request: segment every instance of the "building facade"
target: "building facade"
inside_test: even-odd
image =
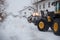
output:
[[[35,7],[36,9],[36,11],[37,9],[39,14],[41,10],[44,11],[46,10],[51,11],[55,11],[55,6],[52,5],[53,1],[54,2],[58,0],[33,0],[32,3]]]

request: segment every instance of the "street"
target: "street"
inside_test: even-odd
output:
[[[36,27],[33,23],[28,23],[27,19],[23,17],[19,18],[21,17],[14,17],[10,15],[10,17],[9,15],[3,23],[0,23],[0,40],[60,40],[60,36],[58,36],[54,35],[52,31],[50,30],[49,30],[46,32],[42,32],[37,29],[37,25]]]

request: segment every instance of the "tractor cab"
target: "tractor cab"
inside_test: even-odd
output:
[[[60,18],[60,1],[55,1],[57,2],[53,2],[52,5],[55,6],[54,16],[56,16],[53,18]]]
[[[51,4],[55,6],[55,14],[60,14],[60,1],[55,1],[57,2],[54,2]]]

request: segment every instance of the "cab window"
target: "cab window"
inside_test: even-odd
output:
[[[56,5],[56,11],[60,10],[60,2],[57,2]]]

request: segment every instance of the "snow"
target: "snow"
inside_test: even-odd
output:
[[[52,31],[50,31],[50,30],[46,32],[42,32],[37,29],[37,25],[36,27],[33,23],[27,23],[29,22],[25,19],[27,18],[21,17],[22,18],[18,17],[14,17],[10,15],[10,17],[9,15],[3,23],[0,23],[0,40],[60,40],[60,36],[58,36],[54,35]]]

